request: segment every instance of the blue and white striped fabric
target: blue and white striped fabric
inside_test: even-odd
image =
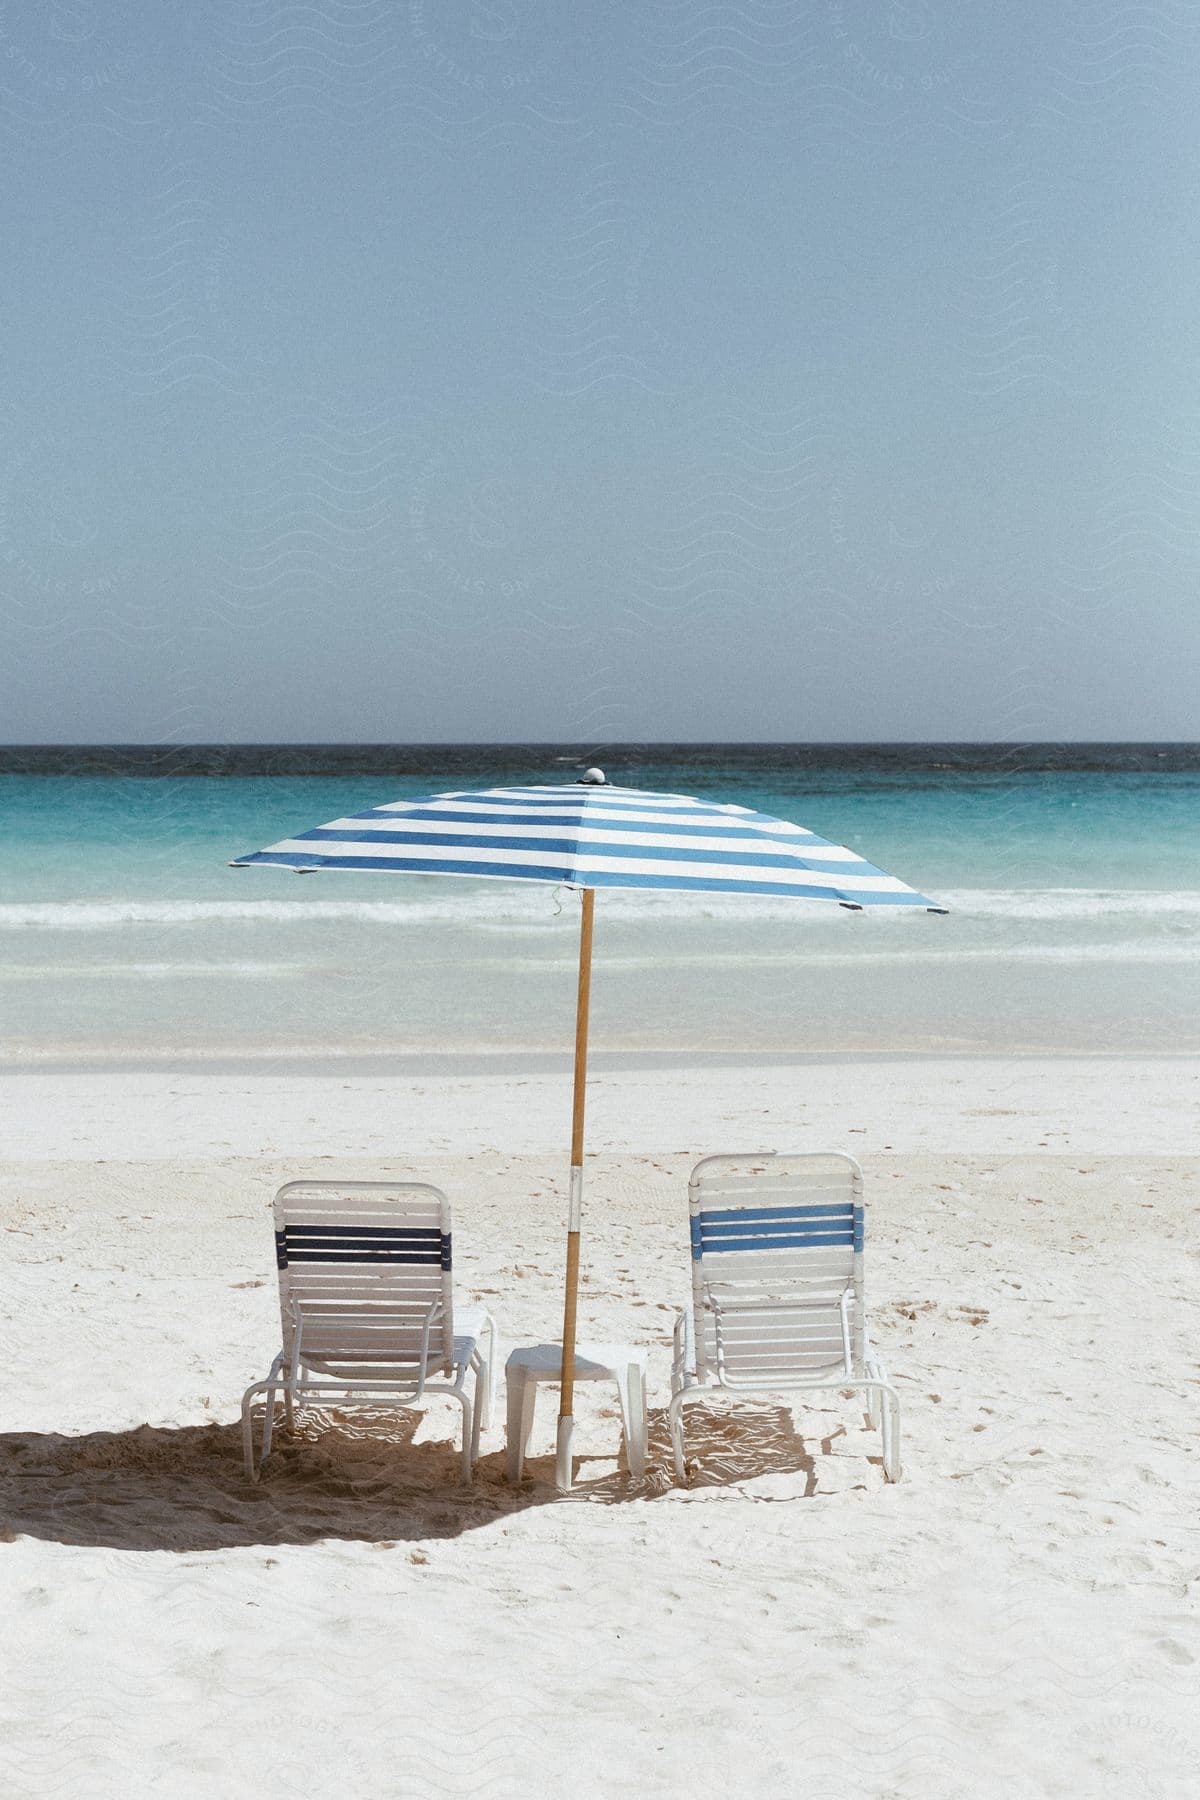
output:
[[[765,1208],[740,1207],[729,1209],[701,1210],[690,1218],[690,1233],[693,1260],[742,1251],[759,1252],[803,1249],[848,1248],[861,1253],[864,1241],[864,1215],[862,1206],[847,1202],[824,1205],[799,1205]]]
[[[236,860],[233,866],[274,865],[302,872],[326,870],[435,874],[558,883],[580,888],[640,888],[785,896],[838,903],[852,909],[883,905],[945,910],[847,848],[832,844],[801,826],[733,805],[715,804],[686,796],[579,783],[447,793],[386,804],[318,827]]]

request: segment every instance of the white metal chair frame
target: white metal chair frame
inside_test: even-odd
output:
[[[303,1180],[286,1184],[275,1195],[274,1212],[283,1344],[266,1377],[247,1388],[240,1411],[246,1474],[255,1482],[271,1450],[277,1400],[282,1394],[287,1425],[293,1427],[296,1409],[309,1405],[410,1407],[432,1394],[455,1399],[463,1414],[462,1478],[470,1482],[482,1427],[490,1422],[496,1375],[496,1327],[484,1308],[460,1310],[457,1336],[453,1308],[450,1206],[445,1194],[432,1185],[413,1181],[381,1182]],[[256,1463],[253,1442],[253,1407],[259,1396],[266,1396],[261,1451]]]
[[[866,1394],[871,1425],[881,1431],[884,1473],[889,1481],[900,1480],[900,1400],[868,1338],[863,1285],[863,1176],[857,1161],[842,1153],[768,1153],[709,1156],[694,1167],[688,1188],[694,1298],[676,1318],[669,1417],[675,1471],[680,1481],[686,1478],[682,1413],[686,1404],[711,1392],[774,1394],[854,1389]]]

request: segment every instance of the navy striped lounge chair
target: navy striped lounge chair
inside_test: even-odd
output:
[[[872,1424],[881,1429],[884,1472],[890,1481],[899,1480],[899,1399],[868,1339],[864,1300],[862,1170],[849,1155],[831,1153],[712,1156],[695,1165],[689,1187],[693,1301],[676,1322],[669,1417],[676,1474],[685,1479],[683,1416],[685,1405],[714,1391],[771,1396],[822,1390],[858,1390],[866,1394]]]
[[[282,1395],[289,1427],[298,1408],[317,1406],[410,1407],[430,1396],[447,1395],[462,1408],[462,1474],[469,1482],[482,1428],[490,1415],[496,1364],[495,1325],[484,1308],[453,1309],[452,1244],[449,1203],[441,1190],[423,1183],[308,1180],[286,1184],[275,1196],[274,1214],[283,1342],[267,1376],[247,1388],[241,1408],[246,1473],[254,1480],[269,1455],[278,1396]],[[256,1465],[253,1442],[253,1415],[258,1398],[266,1399],[261,1451]]]

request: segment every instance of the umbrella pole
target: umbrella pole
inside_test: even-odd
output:
[[[584,888],[582,902],[575,1050],[568,1232],[560,1388],[560,1409],[557,1438],[556,1485],[560,1491],[569,1492],[572,1482],[573,1400],[582,1200],[584,1130],[592,943],[595,890]]]

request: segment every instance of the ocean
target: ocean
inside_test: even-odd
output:
[[[1200,1049],[1200,745],[984,746],[945,745],[345,746],[0,749],[0,807],[5,849],[0,884],[0,990],[6,1060],[82,1067],[117,1061],[247,1059],[284,1064],[519,1051],[567,1055],[572,1042],[578,898],[550,887],[429,877],[317,876],[228,868],[230,858],[346,812],[440,789],[563,779],[599,762],[612,782],[724,799],[794,820],[857,851],[950,908],[948,917],[708,896],[602,893],[597,904],[592,1038],[597,1051],[795,1055],[846,1052],[1160,1053]]]

